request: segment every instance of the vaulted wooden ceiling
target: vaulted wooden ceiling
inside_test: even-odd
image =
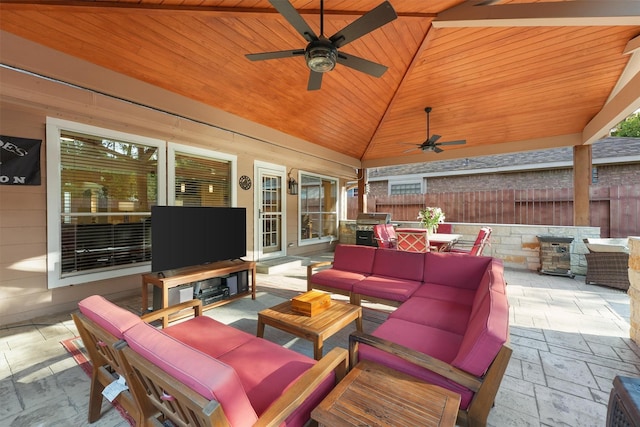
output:
[[[219,0],[5,1],[0,2],[0,29],[59,51],[168,90],[362,161],[362,167],[380,166],[593,143],[607,133],[608,129],[640,106],[640,1],[428,0],[390,0],[399,18],[344,47],[341,51],[387,65],[389,70],[378,79],[340,65],[324,75],[320,91],[306,91],[309,72],[302,56],[251,63],[244,54],[302,48],[307,43],[267,0]],[[380,4],[381,0],[326,0],[323,31],[329,36]],[[466,145],[447,146],[442,153],[407,151],[426,139],[426,107],[431,106],[430,133],[442,135],[441,141],[466,139]],[[319,0],[290,0],[309,25],[319,34]]]

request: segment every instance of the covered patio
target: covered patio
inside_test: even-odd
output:
[[[573,148],[574,226],[588,226],[592,144],[640,106],[640,5],[637,1],[437,0],[393,1],[397,19],[345,46],[343,52],[389,67],[379,79],[340,65],[323,77],[321,89],[307,90],[308,79],[317,79],[300,57],[261,62],[249,61],[246,54],[304,47],[300,32],[273,6],[283,1],[88,1],[8,0],[0,3],[0,135],[40,141],[42,180],[38,185],[0,185],[0,396],[4,399],[0,419],[6,425],[85,425],[89,379],[60,343],[78,335],[69,316],[85,296],[100,294],[137,313],[141,305],[140,274],[150,271],[150,263],[134,260],[125,267],[60,270],[64,235],[56,232],[73,215],[92,221],[118,221],[114,210],[99,211],[100,200],[118,206],[149,197],[150,201],[138,210],[122,209],[122,221],[149,215],[151,205],[175,204],[175,194],[189,190],[175,178],[190,168],[175,167],[180,154],[229,164],[222,192],[207,181],[193,191],[202,207],[214,193],[222,205],[247,208],[247,259],[259,261],[274,255],[327,258],[336,238],[346,184],[358,180],[359,212],[365,212],[368,168],[561,147]],[[506,270],[513,355],[489,419],[489,426],[603,426],[613,378],[617,375],[640,376],[640,348],[628,337],[638,335],[637,312],[624,291],[584,284],[584,275],[573,278],[540,275],[526,268]],[[89,179],[61,177],[60,142],[79,136],[98,146],[112,140],[147,144],[157,161],[118,197],[107,187],[100,167]],[[255,334],[257,312],[306,289],[304,268],[258,277],[258,300],[244,299],[207,311],[208,315]],[[295,0],[290,4],[314,30],[332,35],[375,8],[379,1],[320,3]],[[333,188],[330,226],[314,237],[302,212],[303,178],[314,177],[322,188]],[[280,205],[278,229],[267,241],[260,198],[268,189]],[[391,307],[366,306],[365,332],[370,332]],[[308,343],[269,333],[265,337],[301,352],[311,352]],[[96,425],[127,426],[118,412],[110,409]],[[136,169],[126,158],[109,171]],[[347,346],[346,335],[337,334],[328,345]],[[437,148],[426,141],[466,141]],[[87,211],[76,209],[86,191]],[[67,192],[64,188],[86,184],[90,187]],[[263,252],[275,241],[278,251]]]
[[[494,427],[555,426],[559,425],[597,427],[605,425],[607,406],[613,378],[617,375],[640,376],[640,348],[629,339],[629,296],[623,291],[584,283],[584,275],[573,278],[544,275],[526,271],[508,269],[504,272],[508,283],[512,356],[494,406],[489,416],[488,425]],[[89,378],[61,345],[61,341],[76,336],[77,332],[68,312],[0,328],[0,347],[2,354],[0,388],[5,403],[0,418],[4,425],[86,425]],[[306,290],[305,267],[300,266],[275,274],[258,274],[258,298],[254,301],[247,297],[228,305],[206,311],[205,315],[255,334],[257,311]],[[309,355],[313,351],[309,342],[275,330],[267,330],[265,338]],[[391,308],[379,305],[370,305],[365,307],[364,332],[371,332]],[[107,403],[103,403],[103,416],[94,426],[125,426],[130,425]],[[347,328],[326,342],[326,351],[333,346],[347,347],[347,336],[352,331]],[[140,297],[120,300],[118,304],[136,313],[140,306]],[[316,261],[330,259],[331,253],[312,258]]]

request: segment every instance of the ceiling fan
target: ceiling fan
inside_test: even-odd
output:
[[[305,39],[308,43],[306,48],[262,53],[249,54],[245,55],[249,60],[254,61],[283,58],[295,56],[303,56],[310,71],[307,90],[320,90],[323,73],[333,70],[337,63],[376,77],[381,77],[387,69],[386,66],[352,55],[337,51],[342,47],[396,19],[397,15],[391,4],[386,1],[345,27],[329,38],[324,35],[324,1],[320,1],[320,33],[318,37],[288,0],[269,0],[274,7]]]
[[[466,140],[460,140],[441,142],[436,142],[442,137],[439,135],[430,135],[430,121],[429,123],[430,112],[432,111],[432,107],[426,107],[425,110],[427,114],[427,139],[423,143],[419,144],[411,144],[417,147],[412,149],[404,151],[407,152],[418,150],[427,151],[429,150],[438,153],[444,151],[440,146],[445,145],[457,145],[466,144]]]

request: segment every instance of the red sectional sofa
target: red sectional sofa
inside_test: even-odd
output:
[[[509,311],[502,262],[495,258],[443,252],[416,253],[354,245],[337,245],[331,268],[316,270],[327,263],[310,265],[307,272],[309,289],[318,289],[348,295],[352,303],[359,304],[362,299],[399,306],[371,335],[356,333],[351,335],[350,356],[352,365],[363,359],[371,360],[456,392],[462,396],[458,422],[462,425],[484,425],[512,351],[506,344],[509,337]]]
[[[105,340],[114,343],[116,360],[111,361],[116,371],[125,376],[137,407],[133,415],[138,425],[146,425],[161,412],[178,426],[182,420],[176,419],[194,412],[203,418],[203,425],[253,426],[262,423],[266,425],[303,426],[309,421],[311,412],[343,376],[347,367],[347,352],[343,349],[335,349],[318,362],[298,353],[231,327],[205,316],[199,316],[163,329],[155,328],[136,315],[98,296],[91,296],[79,302],[80,315],[74,317],[86,347],[105,347]],[[93,394],[99,388],[92,382],[92,393],[90,399],[101,401],[101,397]],[[190,410],[175,410],[184,401]],[[147,320],[153,320],[164,314],[155,312]],[[91,331],[95,331],[103,337],[92,338]],[[200,301],[193,301],[194,305],[201,307]],[[148,386],[157,382],[157,388]]]

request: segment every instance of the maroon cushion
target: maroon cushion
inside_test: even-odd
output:
[[[181,383],[190,388],[207,399],[218,401],[231,425],[236,426],[251,426],[256,422],[257,416],[246,395],[240,380],[234,369],[226,364],[183,343],[145,323],[141,323],[124,332],[125,340],[132,349]]]
[[[255,336],[235,328],[230,327],[207,316],[198,316],[185,322],[174,324],[162,330],[167,334],[188,345],[196,348],[211,356],[216,358],[236,348],[249,341],[256,339]]]
[[[366,274],[370,274],[372,270],[376,249],[375,247],[360,245],[352,245],[338,244],[335,249],[334,255],[333,268],[340,270],[356,272]]]
[[[362,280],[367,277],[365,274],[332,268],[330,269],[322,270],[312,275],[311,279],[311,283],[314,284],[322,285],[351,292],[354,284]]]
[[[476,290],[455,287],[430,283],[426,283],[422,284],[411,297],[421,297],[445,301],[455,302],[461,304],[467,305],[471,307],[476,294]]]
[[[316,361],[308,357],[261,338],[257,338],[244,344],[221,356],[220,360],[235,368],[246,393],[253,407],[259,416],[304,373],[314,365]],[[335,383],[335,378],[333,374],[325,378],[321,384],[295,413],[289,417],[287,425],[302,425],[309,420],[311,410],[317,406],[333,387]],[[292,422],[297,418],[303,422],[297,423]]]
[[[112,303],[99,295],[94,295],[81,300],[78,304],[80,312],[117,338],[122,340],[124,331],[140,323],[143,323],[139,317],[131,312]]]
[[[489,291],[478,306],[474,306],[466,331],[461,344],[459,353],[451,365],[478,376],[484,374],[508,337],[509,309],[506,295],[495,291]]]
[[[492,259],[491,257],[472,256],[448,252],[430,252],[425,254],[424,271],[424,282],[476,290],[484,273]]]
[[[429,355],[448,363],[450,363],[457,355],[463,337],[461,335],[439,329],[425,325],[416,324],[403,319],[389,318],[371,334],[375,336],[386,339]]]
[[[421,282],[423,280],[424,258],[424,253],[420,253],[401,251],[390,249],[379,248],[375,253],[375,260],[372,271],[373,275],[390,277]]]
[[[393,277],[375,276],[370,276],[359,282],[353,284],[353,292],[359,294],[366,296],[374,297],[394,301],[403,302],[410,298],[413,293],[422,285],[420,281],[405,280]]]
[[[315,360],[269,341],[228,326],[206,316],[201,316],[164,329],[166,333],[208,355],[213,356],[235,369],[251,405],[259,416],[301,375],[316,363]],[[328,393],[334,383],[334,376],[330,374],[305,402],[294,411],[286,421],[286,426],[301,426],[310,419],[310,412]]]
[[[409,322],[399,319],[389,319],[375,331],[372,335],[406,346],[449,363],[458,349],[462,337],[456,334]],[[461,395],[461,408],[466,410],[473,396],[472,391],[441,376],[391,354],[360,343],[358,355],[360,360],[370,360],[408,374],[422,380],[451,390]]]
[[[413,296],[407,301],[402,304],[398,309],[391,313],[390,318],[402,319],[411,322],[440,329],[460,335],[464,334],[467,327],[467,323],[471,313],[471,307],[467,305],[451,302]]]

